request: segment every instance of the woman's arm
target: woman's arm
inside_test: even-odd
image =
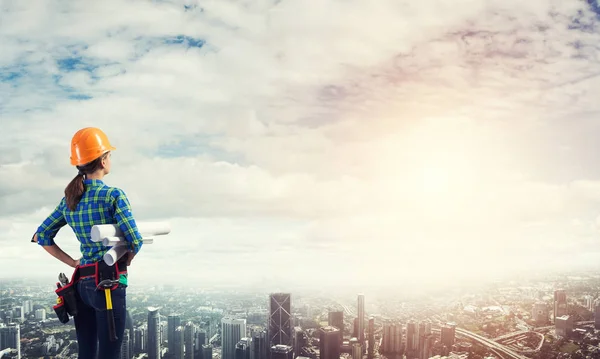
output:
[[[75,260],[61,249],[58,245],[54,244],[53,245],[49,245],[43,246],[44,249],[54,257],[56,258],[67,265],[74,268],[79,265],[79,260]],[[37,241],[37,232],[34,236],[34,237]]]
[[[33,237],[32,242],[35,241],[54,257],[71,267],[75,267],[79,264],[79,260],[75,260],[67,254],[54,242],[54,238],[58,232],[66,223],[62,210],[65,204],[65,200],[64,197],[56,208],[44,221],[37,230]]]
[[[127,265],[129,265],[142,246],[142,237],[139,231],[131,210],[131,206],[126,195],[122,190],[118,190],[114,205],[114,213],[117,224],[123,233],[125,240],[129,243],[128,247],[129,251],[128,256]]]

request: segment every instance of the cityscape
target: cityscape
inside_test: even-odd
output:
[[[600,276],[594,272],[581,272],[526,280],[489,283],[476,289],[457,286],[454,290],[434,291],[422,295],[401,297],[361,293],[350,295],[326,291],[298,293],[292,292],[253,292],[249,290],[206,290],[165,285],[153,286],[132,286],[128,291],[128,314],[121,352],[122,359],[395,359],[481,359],[504,358],[516,359],[575,358],[600,358]],[[8,359],[35,358],[77,358],[77,343],[72,319],[66,324],[60,323],[52,309],[54,292],[49,286],[18,280],[2,280],[0,290],[0,357]]]

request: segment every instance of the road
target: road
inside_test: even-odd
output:
[[[460,328],[456,328],[456,335],[462,336],[474,340],[479,343],[497,352],[506,358],[513,359],[530,359],[521,355],[514,351],[509,349],[502,345],[495,342],[494,341],[476,334]],[[432,329],[432,331],[440,332],[440,329]]]

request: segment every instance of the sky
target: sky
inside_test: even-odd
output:
[[[506,275],[597,266],[600,260],[600,140],[600,105],[597,99],[600,88],[600,5],[594,0],[457,0],[453,1],[335,0],[324,2],[258,0],[112,1],[95,2],[6,0],[0,3],[0,271],[2,277],[30,276],[54,282],[59,272],[71,270],[29,241],[38,226],[60,201],[65,187],[77,172],[69,163],[71,136],[82,127],[101,127],[117,150],[112,154],[112,170],[104,182],[126,191],[138,222],[169,222],[173,231],[144,247],[130,268],[130,282],[170,281],[198,286],[214,285],[283,287],[303,284],[316,286],[369,285],[398,288],[413,284],[472,283]],[[64,226],[55,241],[72,256],[79,257],[78,243],[71,229]]]

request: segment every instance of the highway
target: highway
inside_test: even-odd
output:
[[[513,359],[529,359],[508,348],[489,339],[463,329],[456,328],[456,335],[466,337],[475,341],[497,352],[506,358]],[[432,331],[438,332],[442,331],[439,329],[432,329]]]

